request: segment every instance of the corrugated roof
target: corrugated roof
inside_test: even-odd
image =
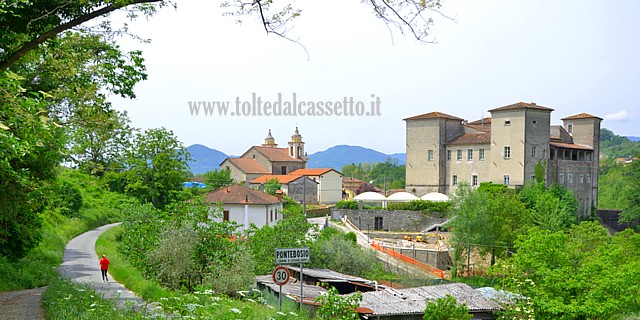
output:
[[[296,158],[290,156],[288,148],[267,147],[261,146],[255,146],[251,147],[263,155],[268,159],[272,161],[287,161],[304,162],[304,160]]]
[[[470,312],[493,311],[498,311],[503,309],[497,303],[487,299],[480,293],[465,284],[459,283],[411,288],[366,292],[362,293],[363,298],[360,306],[372,309],[374,311],[373,315],[382,315],[423,314],[426,307],[426,300],[434,300],[445,297],[448,294],[454,297],[460,303],[464,303],[468,307]]]
[[[294,175],[290,174],[288,175],[264,175],[253,180],[249,183],[258,184],[262,184],[266,183],[270,180],[273,179],[277,179],[279,183],[283,184],[287,184],[298,179],[302,177],[302,175]]]
[[[556,142],[549,142],[550,146],[554,146],[554,147],[571,149],[584,150],[588,150],[593,151],[593,148],[586,146],[579,145],[570,143]]]
[[[335,171],[339,174],[342,175],[342,174],[334,169],[330,168],[304,168],[302,169],[298,169],[290,173],[290,174],[295,175],[314,176],[318,176],[326,173],[330,171]]]
[[[566,117],[561,119],[562,120],[567,120],[584,119],[591,119],[595,118],[596,119],[603,120],[602,118],[586,113],[582,113],[575,115]]]
[[[548,111],[550,112],[554,110],[554,109],[542,106],[540,106],[532,102],[532,103],[519,102],[513,104],[501,107],[496,108],[489,110],[489,112],[504,111],[513,110],[528,109],[532,109]]]
[[[462,121],[463,119],[450,115],[440,112],[432,112],[424,114],[423,114],[406,118],[402,120],[409,120],[430,119],[434,119],[441,118],[454,120],[458,120]]]
[[[211,203],[238,204],[273,204],[282,202],[276,197],[268,194],[248,187],[235,184],[222,189],[206,194],[205,201]]]
[[[482,144],[486,144],[490,143],[491,139],[491,135],[487,133],[480,133],[476,134],[466,133],[468,134],[463,134],[447,142],[447,145],[459,145]]]
[[[244,173],[254,173],[267,174],[271,173],[271,172],[258,163],[256,159],[250,158],[227,158],[227,160],[237,167],[240,170]]]

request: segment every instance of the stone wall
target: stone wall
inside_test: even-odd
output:
[[[440,213],[425,214],[418,211],[398,210],[368,210],[360,209],[356,210],[348,209],[332,209],[332,219],[341,219],[345,216],[357,227],[362,231],[373,230],[398,231],[421,232],[426,228],[432,225],[445,222],[447,218],[439,218]]]

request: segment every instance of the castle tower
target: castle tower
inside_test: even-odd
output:
[[[302,137],[299,133],[298,128],[297,126],[294,133],[291,137],[291,139],[288,144],[289,144],[289,155],[297,159],[304,159],[305,157],[304,148],[304,144],[306,144],[302,141]]]
[[[564,128],[571,137],[575,144],[588,147],[593,151],[577,151],[577,159],[572,164],[576,169],[577,174],[584,173],[588,178],[582,181],[588,185],[588,189],[573,190],[578,199],[581,213],[584,216],[589,217],[596,213],[591,211],[598,207],[598,180],[599,160],[600,148],[599,150],[600,134],[600,129],[602,118],[586,113],[579,114],[562,118]],[[583,166],[590,166],[587,171]]]
[[[277,145],[275,142],[275,140],[271,133],[271,130],[269,129],[267,137],[264,139],[264,143],[261,145],[264,147],[277,147]]]

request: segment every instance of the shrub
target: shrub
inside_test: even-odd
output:
[[[336,203],[336,208],[339,209],[358,209],[358,201],[354,200],[341,200]]]
[[[342,319],[359,319],[359,316],[356,310],[362,299],[362,294],[359,292],[353,295],[347,296],[341,296],[335,288],[331,287],[328,292],[319,296],[316,300],[320,305],[315,314],[315,319],[325,320]]]
[[[440,298],[434,301],[430,300],[427,301],[425,311],[424,320],[463,320],[472,319],[472,315],[468,313],[468,307],[463,304],[457,305],[456,299],[450,295],[447,294],[444,298]]]
[[[154,266],[155,274],[156,279],[166,287],[175,290],[185,286],[187,290],[191,291],[195,285],[195,281],[198,276],[198,271],[195,263],[192,258],[192,253],[197,243],[197,236],[191,224],[185,224],[178,229],[170,228],[165,228],[160,236],[159,246],[149,254],[148,261],[150,265]]]

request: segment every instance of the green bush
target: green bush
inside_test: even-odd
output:
[[[339,209],[358,209],[358,201],[354,200],[341,200],[336,203],[336,208]]]
[[[419,211],[427,213],[435,212],[446,213],[452,206],[451,202],[436,202],[424,200],[415,200],[408,202],[395,202],[387,204],[387,209],[392,210],[402,210]]]

